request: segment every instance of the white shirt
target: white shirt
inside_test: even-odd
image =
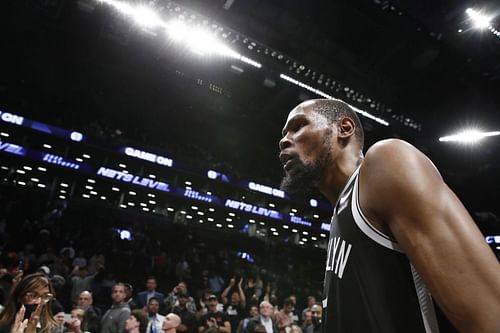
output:
[[[154,316],[149,316],[148,318],[149,322],[146,333],[163,333],[162,329],[163,323],[166,317],[159,314],[157,314],[153,317]]]
[[[273,333],[273,323],[271,319],[272,318],[266,318],[263,316],[261,316],[261,321],[265,328],[267,333]]]

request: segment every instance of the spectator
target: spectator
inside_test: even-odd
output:
[[[307,307],[304,309],[303,310],[301,314],[301,320],[304,320],[306,312],[310,312],[312,307],[312,306],[316,304],[316,298],[313,296],[308,296],[307,299]]]
[[[134,290],[132,285],[128,283],[124,283],[126,295],[126,302],[131,310],[137,309],[138,307],[133,298],[133,290]]]
[[[116,283],[112,289],[112,294],[111,296],[113,303],[110,309],[108,309],[102,318],[101,323],[101,333],[125,333],[125,323],[130,315],[131,311],[128,305],[125,301],[126,294],[125,291],[125,287],[123,283]]]
[[[129,333],[145,333],[147,332],[148,320],[146,316],[142,310],[140,310],[136,309],[136,310],[131,311],[129,316],[126,320],[125,323],[125,330]]]
[[[267,301],[261,301],[259,308],[259,316],[253,318],[249,321],[244,333],[251,333],[255,331],[257,325],[263,325],[266,333],[278,333],[278,327],[276,321],[272,319],[272,314],[273,316],[274,310],[272,304]]]
[[[54,292],[49,280],[46,275],[39,273],[35,273],[24,276],[13,288],[9,296],[4,309],[0,314],[0,332],[4,333],[9,332],[11,327],[15,324],[16,311],[24,305],[26,318],[34,318],[38,316],[39,320],[29,320],[27,327],[27,331],[34,332],[36,327],[39,326],[42,333],[50,333],[57,324],[52,317],[50,309],[54,296]]]
[[[178,305],[174,307],[172,312],[180,317],[181,321],[180,325],[177,327],[177,331],[183,333],[196,333],[197,329],[197,322],[196,317],[194,312],[188,309],[187,305],[190,298],[188,293],[185,291],[178,294]]]
[[[231,333],[231,325],[228,316],[223,312],[217,310],[218,300],[216,295],[210,295],[208,299],[208,309],[207,313],[201,318],[200,323],[198,330],[199,333],[204,333],[207,329],[211,328],[215,328],[219,329],[223,333]]]
[[[169,294],[165,300],[165,305],[167,312],[172,312],[175,306],[179,305],[179,299],[178,301],[179,294],[185,294],[189,295],[189,294],[186,283],[184,282],[179,282],[173,289]],[[189,297],[185,307],[187,307],[189,311],[195,312],[196,310],[196,306],[195,302],[193,298],[188,296]]]
[[[181,320],[180,319],[176,314],[170,313],[165,317],[165,320],[162,328],[165,333],[176,333],[176,330],[180,324]]]
[[[85,313],[84,310],[80,309],[76,308],[78,309],[73,309],[71,312],[71,318],[66,324],[66,328],[65,333],[88,333],[88,331],[82,329],[81,325],[84,320]]]
[[[294,325],[293,314],[293,302],[290,298],[286,298],[284,301],[282,310],[277,313],[276,316],[276,320],[278,325],[279,331],[279,333],[285,333],[287,328],[290,328],[293,323]]]
[[[313,333],[317,333],[321,332],[322,318],[322,308],[320,305],[316,304],[311,308],[312,319],[312,323],[314,327]]]
[[[146,290],[138,293],[136,296],[135,301],[136,304],[139,309],[145,308],[148,303],[150,298],[154,297],[158,299],[160,302],[160,304],[163,304],[165,296],[161,293],[156,291],[157,285],[157,283],[156,278],[151,276],[147,278],[146,283]]]
[[[89,291],[85,290],[80,293],[77,304],[78,308],[84,311],[83,321],[82,319],[81,326],[82,330],[87,331],[94,333],[100,332],[100,328],[101,312],[98,308],[93,306],[93,299],[92,295]]]
[[[245,331],[248,324],[251,319],[258,316],[259,314],[259,309],[258,305],[251,305],[249,312],[249,317],[242,319],[239,323],[237,328],[236,333],[241,333]]]
[[[163,326],[163,322],[165,319],[165,317],[159,314],[159,310],[160,304],[158,299],[154,297],[150,298],[147,306],[148,320],[149,320],[147,332],[150,333],[161,333],[162,328]]]
[[[229,318],[231,325],[231,332],[234,333],[236,332],[239,322],[244,318],[246,305],[245,295],[242,288],[243,277],[241,277],[237,286],[237,291],[235,288],[236,279],[231,277],[230,283],[226,289],[223,292],[221,296],[224,305],[224,309]],[[227,296],[230,291],[231,297],[229,302]]]
[[[303,317],[303,322],[301,328],[302,332],[305,333],[313,333],[314,331],[314,326],[312,320],[312,315],[311,311],[306,311]]]

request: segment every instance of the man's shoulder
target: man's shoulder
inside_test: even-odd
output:
[[[416,147],[409,143],[403,140],[397,139],[386,139],[377,142],[368,149],[365,155],[364,162],[363,164],[378,164],[399,162],[404,163],[405,161],[400,159],[403,157],[407,157],[413,155],[423,155]]]

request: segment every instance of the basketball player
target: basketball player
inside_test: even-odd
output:
[[[335,206],[328,245],[324,291],[322,331],[326,333],[379,332],[387,333],[412,332],[500,332],[500,265],[475,224],[461,203],[444,182],[432,162],[412,145],[400,140],[386,140],[376,143],[363,155],[363,129],[357,116],[347,104],[338,100],[311,100],[298,105],[289,114],[279,143],[280,157],[285,173],[281,188],[294,193],[314,185]]]

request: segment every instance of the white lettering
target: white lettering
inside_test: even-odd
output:
[[[338,237],[334,237],[329,240],[327,251],[327,256],[326,271],[331,271],[341,279],[342,279],[347,263],[350,253],[352,245],[343,240]]]
[[[24,121],[24,119],[22,116],[18,116],[10,113],[0,111],[0,118],[5,122],[6,122],[18,125],[22,125]]]

